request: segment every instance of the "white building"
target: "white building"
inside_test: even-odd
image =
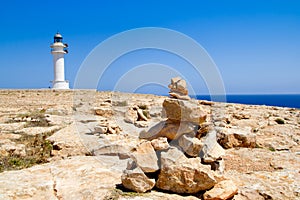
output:
[[[69,82],[65,80],[64,65],[64,54],[67,54],[68,52],[67,47],[69,46],[65,43],[64,45],[62,36],[60,33],[56,33],[54,37],[54,41],[51,45],[51,54],[53,55],[54,73],[54,79],[52,82],[52,88],[55,89],[69,89]]]

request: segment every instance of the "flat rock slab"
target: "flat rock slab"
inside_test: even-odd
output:
[[[116,184],[120,183],[121,172],[111,170],[111,166],[102,164],[105,162],[99,160],[94,157],[84,157],[80,156],[78,157],[73,157],[69,159],[57,161],[51,163],[40,165],[30,168],[24,170],[3,172],[0,177],[0,199],[10,200],[17,199],[30,199],[35,200],[48,199],[52,200],[61,199],[102,199],[108,191],[114,188]]]

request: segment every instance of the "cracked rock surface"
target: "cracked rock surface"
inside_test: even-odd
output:
[[[107,92],[77,91],[29,90],[0,90],[0,165],[2,169],[0,175],[0,199],[6,200],[21,199],[54,199],[124,199],[167,200],[171,199],[190,200],[209,198],[231,196],[224,191],[227,185],[221,185],[206,195],[200,193],[192,194],[175,194],[171,192],[167,193],[154,187],[151,191],[144,194],[133,193],[120,187],[122,174],[137,145],[146,141],[139,138],[139,133],[167,119],[162,114],[162,105],[166,97],[152,95],[132,94]],[[290,108],[221,103],[204,101],[195,101],[195,107],[200,106],[203,114],[207,116],[205,124],[198,129],[198,134],[204,137],[207,132],[212,130],[216,131],[220,146],[226,147],[222,156],[224,167],[223,176],[231,180],[238,189],[239,193],[235,194],[236,188],[232,187],[235,195],[231,198],[236,200],[253,199],[295,200],[300,199],[300,109]],[[162,133],[151,145],[158,151],[162,151],[160,155],[162,162],[157,164],[160,169],[168,163],[176,163],[174,157],[182,159],[187,155],[169,146]],[[141,105],[149,114],[145,126],[124,122],[126,111],[136,105]],[[197,145],[199,141],[195,142],[185,138],[179,144],[184,147],[190,143]],[[216,158],[220,156],[211,151],[208,158]],[[175,171],[178,167],[174,166],[165,173]],[[5,164],[11,164],[11,168],[6,168]],[[173,133],[170,138],[176,138]],[[198,148],[192,148],[196,153]],[[163,128],[161,133],[166,132]]]

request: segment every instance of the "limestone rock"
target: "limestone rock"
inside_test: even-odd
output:
[[[142,109],[138,108],[137,110],[138,118],[140,121],[148,121],[148,119],[144,114]]]
[[[150,172],[154,172],[158,170],[159,169],[158,164],[158,159],[156,153],[153,148],[150,141],[147,141],[142,143],[136,147],[135,151],[132,152],[133,159],[137,162],[137,164],[143,171],[147,173]]]
[[[213,130],[213,124],[211,123],[206,122],[201,124],[199,129],[198,129],[196,137],[200,139],[200,138],[204,136],[208,133]]]
[[[151,144],[155,150],[165,150],[169,148],[170,147],[166,137],[160,137],[156,139],[153,139],[151,142]]]
[[[7,142],[3,143],[5,144],[0,145],[0,156],[6,157],[9,156],[18,156],[22,157],[26,156],[26,146],[23,144],[17,144],[14,142],[11,141]]]
[[[98,125],[94,127],[94,132],[96,133],[103,134],[107,133],[108,129],[107,127]]]
[[[125,170],[121,178],[123,186],[128,189],[132,190],[139,193],[143,193],[152,189],[155,185],[155,180],[153,179],[149,179],[140,168],[136,168],[132,170]]]
[[[113,166],[118,166],[120,162],[127,163],[127,159],[120,159],[116,156],[77,156],[89,153],[87,149],[98,149],[99,145],[109,147],[119,143],[119,150],[130,144],[133,149],[139,142],[136,136],[140,130],[134,126],[124,122],[124,113],[128,110],[127,104],[132,105],[147,104],[152,117],[149,124],[157,122],[161,116],[162,103],[167,97],[137,94],[120,94],[121,98],[119,106],[111,106],[113,92],[86,91],[72,90],[68,91],[40,90],[0,90],[0,146],[14,142],[22,142],[18,138],[25,134],[32,134],[37,136],[46,130],[55,133],[51,136],[55,150],[60,157],[52,157],[50,163],[35,166],[27,169],[2,172],[0,176],[0,199],[8,200],[14,199],[104,199],[117,190],[115,188],[121,181],[122,172],[126,167],[126,163],[117,174]],[[236,200],[255,200],[266,199],[283,200],[287,199],[294,200],[300,198],[300,175],[299,171],[300,155],[300,109],[213,102],[213,104],[199,102],[200,106],[207,115],[208,121],[213,124],[212,128],[217,128],[217,123],[225,128],[221,132],[229,131],[242,132],[245,128],[252,131],[256,138],[259,148],[248,149],[244,148],[233,148],[226,150],[226,154],[223,158],[226,166],[224,176],[232,179],[239,189],[239,193],[232,198]],[[106,122],[98,122],[105,119],[90,112],[93,107],[110,107],[114,110],[115,118],[121,121],[117,124],[125,130],[120,134],[104,134],[97,136],[92,132],[97,124],[107,128],[113,119],[105,117]],[[40,109],[45,109],[51,124],[58,125],[59,131],[52,129],[46,129],[42,127],[31,127],[23,129],[28,122],[23,121],[18,115]],[[175,199],[195,199],[195,196],[181,195],[152,190],[149,194],[133,197],[123,196],[118,199],[168,200]],[[76,127],[71,129],[69,124],[73,122],[75,117],[80,124],[87,124],[86,131],[78,131]],[[200,140],[211,130],[204,130],[204,124],[201,123],[199,132]],[[186,159],[181,151],[179,151],[183,157],[174,161],[181,162]],[[275,120],[282,117],[284,124],[278,124]],[[113,139],[103,145],[104,137]],[[29,116],[26,120],[32,121],[35,117]],[[17,119],[12,123],[7,121],[13,118]],[[244,116],[233,116],[235,112]],[[81,93],[83,97],[76,97],[78,93]],[[163,150],[156,153],[163,153],[169,150]],[[130,158],[130,151],[125,155]],[[174,145],[176,141],[172,141],[170,145]],[[99,157],[106,158],[99,161]],[[107,165],[108,162],[115,165]],[[216,165],[214,161],[211,165]]]
[[[126,170],[133,170],[137,168],[138,168],[138,166],[136,162],[136,161],[131,158],[129,158],[127,163]]]
[[[217,181],[215,180],[213,171],[211,171],[209,166],[203,165],[202,166],[200,158],[191,158],[177,164],[167,166],[161,169],[156,185],[159,189],[170,191],[177,193],[186,193],[191,194],[196,193],[200,191],[207,190],[211,188],[215,185]]]
[[[172,92],[173,91],[186,95],[188,94],[188,92],[186,82],[185,80],[179,77],[176,77],[171,79],[171,84],[168,86]]]
[[[165,137],[169,139],[169,140],[173,140],[178,138],[184,134],[192,132],[194,132],[197,127],[197,126],[191,123],[186,122],[178,123],[180,122],[175,122],[168,120],[167,121],[163,121],[152,127],[147,131],[142,131],[139,136],[142,139],[146,139],[150,140],[155,139],[161,137]]]
[[[240,147],[255,148],[256,146],[256,138],[254,134],[252,132],[251,134],[251,129],[231,128],[219,128],[221,129],[217,129],[217,140],[221,146],[222,146],[227,149],[230,148],[236,147]]]
[[[153,106],[149,109],[149,113],[150,117],[152,117],[156,118],[157,117],[161,117],[161,113],[162,115],[161,111],[161,109],[162,111],[161,106],[157,106],[153,107]]]
[[[171,193],[165,193],[153,190],[152,191],[148,193],[150,194],[144,195],[146,197],[138,197],[130,199],[131,200],[199,200],[199,198],[195,196],[191,195],[186,196],[185,194],[183,197],[183,195]],[[125,197],[120,199],[118,200],[129,200],[129,199]]]
[[[111,134],[119,134],[122,130],[122,128],[120,126],[113,122],[110,122],[107,127],[108,129],[108,131],[107,132]]]
[[[197,101],[187,101],[175,99],[173,99],[167,98],[163,103],[163,107],[166,114],[166,116],[169,120],[177,122],[190,122],[199,125],[206,121],[206,115],[202,110],[199,105]]]
[[[234,113],[232,116],[237,119],[239,120],[244,119],[250,119],[251,117],[251,115],[250,114],[238,113]]]
[[[211,106],[215,104],[214,102],[205,100],[200,100],[200,102],[199,103],[203,105]]]
[[[128,145],[116,144],[110,143],[112,144],[106,144],[99,146],[99,147],[92,150],[92,155],[97,156],[102,155],[115,156],[119,156],[119,157],[124,159],[125,158],[129,158],[131,157],[131,153],[132,147]]]
[[[219,160],[225,155],[225,151],[222,146],[219,145],[216,139],[216,132],[214,131],[212,132],[210,132],[206,137],[203,146],[202,150],[201,148],[200,156],[205,163],[211,163],[215,161]]]
[[[229,199],[235,195],[236,193],[237,195],[238,190],[237,186],[230,180],[225,180],[218,183],[210,190],[204,193],[204,200],[225,200]]]
[[[225,168],[225,163],[223,159],[219,159],[221,160],[217,160],[213,162],[208,163],[211,165],[211,169],[220,173],[221,175],[224,174]]]
[[[255,200],[253,199],[258,200],[265,200],[265,198],[261,195],[260,195],[258,191],[254,190],[243,190],[245,191],[241,191],[236,195],[234,196],[233,200]]]
[[[181,150],[180,147],[176,147],[172,146],[170,148],[165,151],[161,152],[160,157],[160,165],[161,169],[169,166],[170,165],[174,165],[178,164],[182,162],[184,162],[188,159]]]
[[[78,127],[74,123],[56,132],[51,136],[46,139],[51,142],[53,145],[54,150],[52,152],[53,155],[61,157],[75,156],[80,155],[89,155],[90,153],[89,149],[83,144],[82,139],[78,133],[77,135],[77,131]]]
[[[197,138],[187,134],[182,136],[181,136],[178,141],[179,145],[184,151],[184,152],[190,156],[195,157],[199,156],[199,154],[203,146],[203,142],[202,142]]]
[[[97,141],[96,139],[97,144],[92,144],[95,146],[91,147],[90,147],[92,154],[92,155],[99,156],[103,155],[110,156],[117,156],[121,159],[124,159],[129,158],[132,156],[132,152],[135,147],[140,143],[139,141],[127,136],[128,135],[120,134],[103,134],[99,136],[101,137],[97,137]]]
[[[120,183],[121,172],[111,170],[111,167],[104,164],[105,160],[99,160],[94,157],[88,156],[77,156],[69,159],[61,160],[41,165],[39,165],[26,169],[14,171],[8,171],[1,173],[0,180],[0,199],[11,200],[15,199],[22,200],[29,199],[33,200],[48,199],[102,199],[108,191],[114,188],[116,184]]]
[[[99,108],[94,108],[95,114],[101,116],[110,118],[109,117],[113,116],[113,114],[114,114],[112,109],[109,107],[97,107]]]
[[[175,92],[169,92],[170,97],[172,98],[184,100],[190,100],[191,98],[187,95],[182,95]]]
[[[137,120],[138,119],[138,115],[136,109],[135,109],[132,107],[131,106],[125,114],[125,116],[124,121],[128,123],[134,124]]]
[[[147,128],[149,126],[149,122],[147,121],[137,121],[133,124],[137,127],[140,128]]]

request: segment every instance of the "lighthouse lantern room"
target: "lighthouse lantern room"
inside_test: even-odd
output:
[[[69,82],[65,80],[64,65],[64,54],[67,54],[68,52],[67,47],[68,49],[68,45],[65,43],[63,43],[63,38],[61,34],[57,32],[54,37],[54,41],[51,45],[51,54],[53,55],[54,73],[54,79],[52,82],[52,88],[55,89],[69,89]]]

